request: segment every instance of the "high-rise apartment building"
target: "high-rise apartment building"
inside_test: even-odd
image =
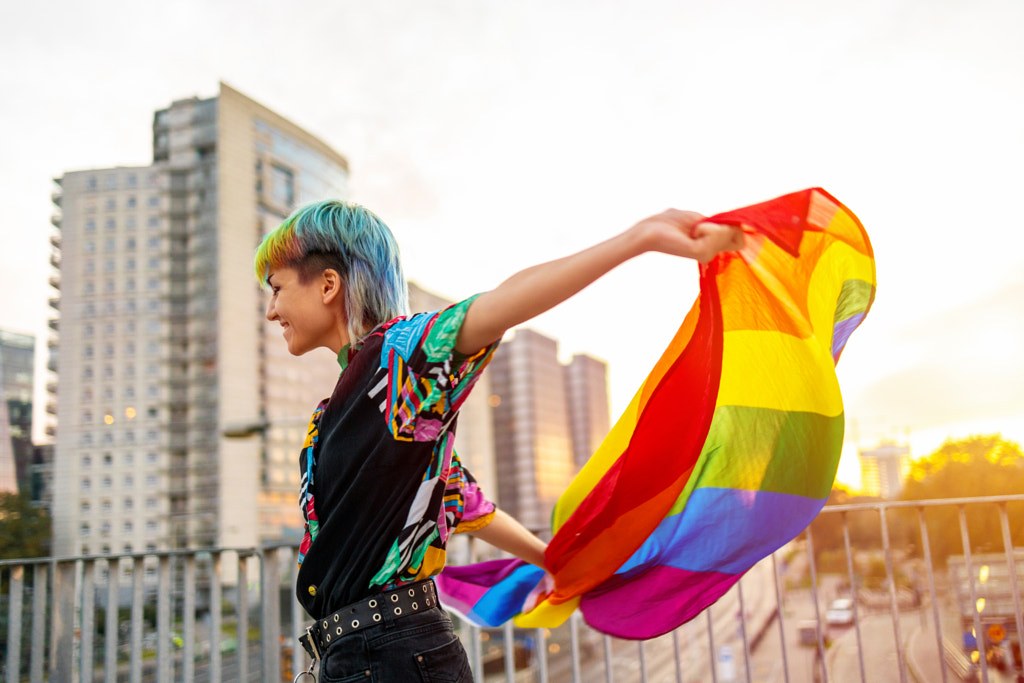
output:
[[[888,499],[896,497],[901,491],[906,478],[910,471],[911,460],[909,446],[892,443],[883,443],[874,449],[859,451],[858,456],[861,472],[861,489],[867,495],[876,496]]]
[[[33,390],[35,337],[0,329],[0,491],[17,492],[31,495],[31,470],[33,455],[32,432],[33,410]]]
[[[339,369],[328,351],[295,358],[289,354],[278,329],[264,319],[265,298],[252,273],[252,257],[261,238],[301,203],[348,196],[347,160],[309,133],[222,83],[216,98],[179,100],[154,114],[152,166],[71,171],[56,180],[59,236],[52,239],[59,297],[56,347],[58,427],[53,474],[54,553],[63,555],[211,546],[246,547],[268,540],[299,537],[297,454],[312,407],[331,390]]]
[[[548,528],[553,506],[579,468],[575,453],[578,439],[580,453],[590,453],[607,431],[608,419],[606,365],[592,358],[577,356],[568,367],[559,363],[557,341],[532,330],[516,329],[513,339],[503,342],[490,366],[498,492],[499,505],[531,530],[542,531]]]
[[[565,377],[574,465],[577,471],[584,465],[600,444],[609,431],[609,399],[607,385],[607,366],[604,362],[585,354],[575,354],[565,368]]]

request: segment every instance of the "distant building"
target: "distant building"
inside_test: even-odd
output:
[[[34,361],[35,337],[0,329],[0,405],[0,491],[31,493],[31,470],[33,455],[32,437]]]
[[[516,329],[513,339],[503,342],[489,368],[493,394],[495,447],[499,505],[531,530],[548,530],[553,506],[573,478],[581,463],[607,431],[608,419],[606,365],[592,358],[577,356],[567,368],[559,362],[557,341],[532,330]]]
[[[892,443],[884,443],[871,450],[860,450],[858,455],[861,472],[861,487],[864,494],[888,499],[897,497],[902,490],[904,482],[910,471],[911,458],[909,446]]]
[[[332,389],[339,370],[329,351],[291,357],[277,327],[263,319],[266,300],[251,270],[257,243],[296,207],[318,199],[348,197],[347,160],[303,129],[222,83],[217,97],[181,99],[153,115],[153,165],[71,171],[56,180],[54,225],[51,284],[59,290],[51,363],[58,372],[57,433],[53,470],[54,553],[60,555],[153,551],[182,547],[250,547],[269,540],[300,540],[302,523],[295,501],[299,485],[296,461],[311,410]]]

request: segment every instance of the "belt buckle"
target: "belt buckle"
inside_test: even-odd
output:
[[[315,638],[312,631],[312,627],[307,627],[305,634],[299,636],[298,640],[305,650],[313,660],[315,662],[321,660],[321,655],[317,647]]]

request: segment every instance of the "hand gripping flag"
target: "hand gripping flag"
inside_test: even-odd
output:
[[[700,268],[700,295],[670,344],[614,427],[556,504],[552,521],[554,535],[544,557],[549,574],[515,559],[445,569],[438,581],[445,603],[479,626],[497,626],[513,616],[519,626],[558,626],[578,607],[591,627],[617,637],[639,639],[659,636],[690,620],[723,595],[749,568],[799,534],[822,509],[834,480],[843,442],[844,414],[835,367],[847,340],[871,307],[875,290],[874,258],[868,236],[856,216],[823,189],[814,188],[708,218],[710,222],[739,226],[747,238],[743,251],[722,253]]]

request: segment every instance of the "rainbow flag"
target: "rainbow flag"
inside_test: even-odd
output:
[[[869,238],[856,216],[823,189],[813,188],[707,219],[741,227],[747,239],[743,251],[721,254],[700,268],[700,295],[668,347],[607,437],[556,504],[552,521],[554,535],[544,557],[549,574],[515,559],[445,569],[438,581],[444,603],[480,626],[496,626],[513,617],[519,626],[558,626],[578,607],[591,627],[620,638],[656,638],[693,618],[727,592],[749,568],[799,534],[819,512],[829,495],[840,457],[844,427],[843,405],[834,367],[848,339],[870,309],[875,293],[875,267]]]

